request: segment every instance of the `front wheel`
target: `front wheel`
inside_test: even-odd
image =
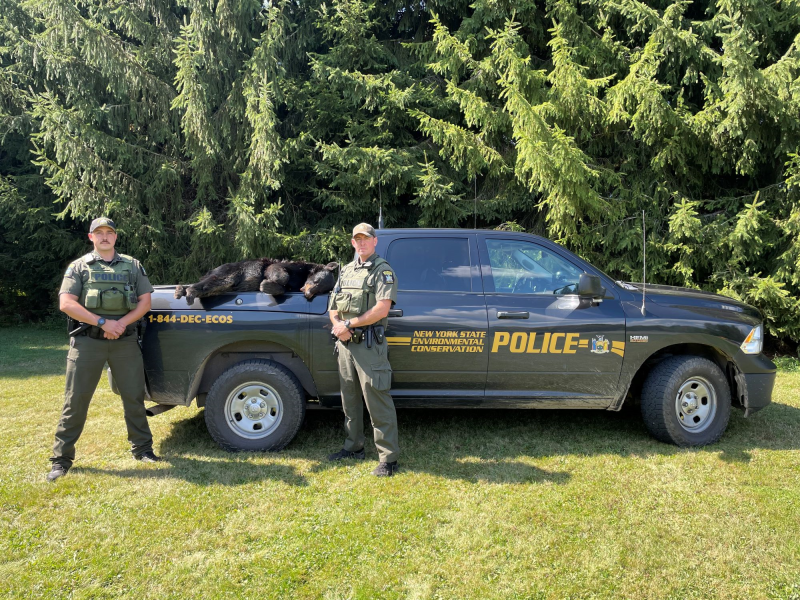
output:
[[[302,388],[294,375],[285,367],[275,362],[262,359],[255,359],[239,363],[229,368],[215,381],[206,398],[205,419],[208,431],[214,440],[224,449],[230,451],[277,451],[287,446],[296,435],[303,421],[305,412],[305,400]]]
[[[707,359],[693,356],[676,356],[659,363],[648,375],[643,386],[641,404],[643,418],[648,431],[658,440],[680,446],[701,446],[713,443],[719,440],[727,427],[731,409],[729,385],[721,369],[713,362]]]

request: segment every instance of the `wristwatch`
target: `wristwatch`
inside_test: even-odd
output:
[[[347,329],[351,329],[351,319],[350,321],[349,319],[345,321],[344,324]]]
[[[101,327],[105,324],[106,320],[105,318],[101,317],[98,318],[97,327]]]

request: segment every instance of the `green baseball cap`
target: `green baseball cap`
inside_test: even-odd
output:
[[[353,239],[358,234],[365,235],[372,238],[376,237],[376,233],[374,228],[370,224],[366,223],[360,223],[354,227],[352,234]]]
[[[102,227],[107,227],[111,228],[116,233],[116,228],[115,223],[110,219],[105,217],[101,217],[93,220],[90,226],[90,233],[93,233],[97,228]]]

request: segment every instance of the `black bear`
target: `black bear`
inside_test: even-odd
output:
[[[224,264],[206,273],[197,283],[186,286],[178,285],[173,296],[177,299],[185,296],[188,304],[193,304],[194,299],[218,295],[231,292],[259,291],[277,296],[288,291],[302,291],[307,299],[330,292],[334,287],[336,279],[334,274],[339,264],[334,262],[323,265],[301,261],[283,261],[267,258]]]

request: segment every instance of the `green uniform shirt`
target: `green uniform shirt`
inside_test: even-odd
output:
[[[70,264],[65,273],[62,282],[59,295],[66,293],[80,298],[84,284],[89,280],[89,271],[83,256]],[[144,268],[139,261],[129,256],[124,256],[134,264],[131,270],[132,285],[137,297],[154,291]],[[103,261],[94,250],[91,255],[98,260],[110,266],[123,260],[123,256],[115,252],[114,258],[109,262]]]
[[[378,257],[376,252],[363,262],[358,258],[343,267],[341,272],[339,284],[343,292],[357,292],[363,288],[363,281],[369,271],[370,273],[367,282],[367,290],[376,302],[382,300],[391,300],[393,306],[396,302],[397,294],[397,285],[396,276],[390,265],[385,262],[373,269],[373,263]],[[368,302],[364,310],[357,312],[339,311],[341,319],[351,319],[362,314],[374,306]],[[338,310],[336,304],[336,294],[331,294],[329,304],[329,310]],[[385,319],[377,324],[386,324]]]

